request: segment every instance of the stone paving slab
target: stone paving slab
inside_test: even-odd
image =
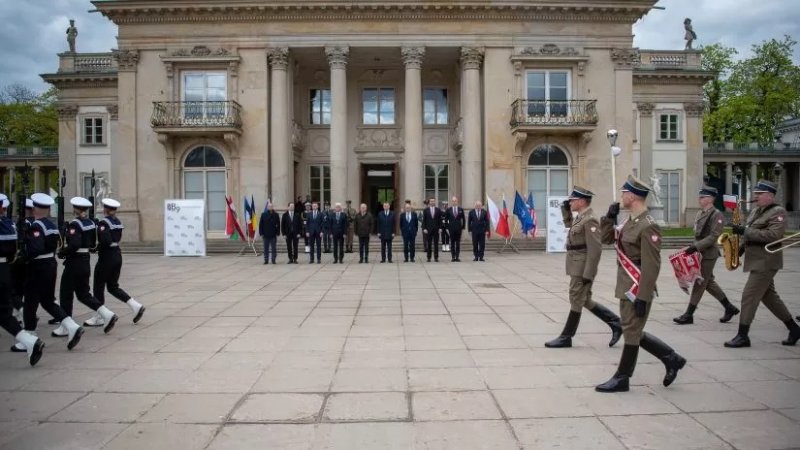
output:
[[[569,309],[563,254],[490,254],[486,263],[263,265],[254,257],[217,256],[199,259],[171,259],[146,255],[127,255],[121,285],[149,308],[142,321],[133,326],[129,309],[112,299],[107,304],[122,317],[112,334],[90,329],[76,350],[67,351],[65,341],[49,337],[49,325],[39,329],[48,347],[38,367],[29,368],[22,355],[0,352],[0,450],[9,449],[350,449],[707,449],[780,449],[800,447],[800,347],[781,346],[787,330],[764,307],[760,308],[751,330],[751,349],[726,349],[721,344],[735,335],[737,323],[720,324],[721,306],[710,297],[703,298],[692,326],[676,326],[671,319],[684,311],[687,300],[665,266],[647,329],[689,359],[674,385],[662,387],[663,364],[642,351],[629,394],[601,395],[592,389],[615,371],[621,347],[608,348],[608,327],[585,313],[571,349],[545,349],[543,344],[560,332]],[[800,314],[800,249],[786,251],[784,268],[776,278],[776,287],[794,314]],[[613,298],[614,254],[604,252],[594,290],[594,299],[616,311],[619,302]],[[737,305],[746,277],[717,265],[717,281]],[[76,303],[76,320],[83,321],[90,312]]]

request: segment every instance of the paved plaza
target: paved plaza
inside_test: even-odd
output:
[[[675,326],[671,319],[684,311],[688,297],[679,290],[667,264],[660,275],[660,292],[646,329],[664,340],[690,361],[670,388],[662,387],[663,364],[642,351],[629,393],[599,394],[592,389],[614,373],[623,343],[608,349],[609,329],[591,314],[584,314],[572,349],[545,349],[543,343],[559,334],[569,309],[563,256],[538,253],[487,255],[487,263],[465,262],[370,264],[333,264],[263,265],[261,258],[220,256],[198,259],[168,259],[158,256],[126,255],[121,285],[148,307],[142,322],[133,326],[128,308],[107,295],[107,304],[123,317],[110,335],[89,328],[77,349],[68,353],[65,342],[50,337],[43,310],[39,330],[48,345],[43,360],[31,369],[22,355],[0,352],[0,449],[370,449],[783,449],[800,447],[800,348],[780,345],[788,331],[762,305],[751,330],[752,349],[725,349],[722,344],[736,334],[737,323],[719,324],[722,308],[710,295],[703,298],[692,326]],[[777,288],[795,315],[800,314],[800,250],[786,252],[786,268],[777,274]],[[605,250],[594,292],[595,299],[618,310],[612,297],[615,277],[614,253]],[[719,261],[716,278],[736,305],[746,278],[741,271],[727,272]],[[76,311],[81,323],[89,314],[81,305]]]

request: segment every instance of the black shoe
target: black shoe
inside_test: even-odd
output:
[[[389,258],[388,263],[392,263],[392,260],[390,259]]]
[[[792,319],[788,319],[785,323],[789,330],[789,334],[786,340],[782,341],[782,345],[790,346],[794,346],[800,339],[800,326]]]
[[[411,261],[413,264],[415,261],[415,259],[412,258]]]
[[[545,343],[545,347],[550,348],[567,348],[572,347],[571,337],[575,335],[577,330],[581,315],[581,313],[579,312],[570,311],[562,332],[561,335],[554,339]]]
[[[638,355],[639,346],[626,344],[623,349],[618,368],[616,372],[612,378],[605,382],[595,387],[595,391],[604,393],[623,392],[629,391],[629,380],[633,373]]]
[[[476,258],[475,256],[473,259],[474,262],[477,262],[478,260],[477,256]]]
[[[269,262],[265,260],[263,263],[265,265],[267,265]]]
[[[673,322],[680,325],[693,324],[693,315],[686,313],[685,313],[681,315],[681,316],[673,318]]]
[[[61,322],[53,318],[51,318],[48,322],[49,325],[57,325]]]
[[[29,364],[34,367],[42,357],[43,351],[45,344],[41,339],[37,339],[34,345],[33,350],[29,358]]]
[[[273,263],[271,264],[276,264],[276,261],[274,260],[270,261]]]
[[[429,258],[427,258],[427,262],[431,262],[431,259]]]
[[[732,318],[740,313],[740,310],[731,304],[729,302],[725,307],[725,312],[723,316],[718,320],[722,323],[728,323]]]
[[[595,387],[595,391],[604,393],[627,392],[629,391],[629,381],[630,377],[626,375],[617,372],[612,378],[605,382]]]
[[[105,326],[104,329],[104,333],[107,334],[113,329],[115,325],[119,318],[116,314],[114,314]]]
[[[750,347],[751,343],[748,336],[749,330],[750,325],[741,325],[740,323],[738,332],[736,336],[731,340],[724,343],[724,346],[728,348],[735,348]]]
[[[10,347],[10,351],[12,352],[19,353],[23,353],[27,352],[27,349],[20,349],[16,347],[16,344]]]
[[[404,259],[404,261],[402,262],[407,263],[410,261],[407,259],[408,258]]]
[[[556,338],[552,340],[545,342],[545,347],[550,348],[568,348],[572,347],[571,336],[560,335]]]
[[[663,380],[663,384],[666,388],[674,381],[677,376],[679,370],[684,367],[686,363],[686,359],[681,356],[673,351],[670,355],[666,356],[662,361],[664,364],[666,369],[666,373]]]
[[[461,262],[460,258],[456,258],[455,261],[457,262]]]
[[[292,264],[293,262],[294,261],[290,260],[286,263],[288,264]]]
[[[436,258],[435,257],[434,262],[439,262],[438,258]]]
[[[385,260],[381,260],[380,263],[385,263],[386,261]]]
[[[481,258],[480,256],[479,261],[484,262],[485,262],[485,260],[482,256]]]
[[[363,263],[363,259],[360,259],[359,262],[359,264],[362,264]]]
[[[641,348],[655,356],[664,364],[666,371],[663,381],[663,386],[669,386],[675,379],[679,370],[685,366],[686,360],[675,352],[671,347],[656,337],[644,331],[641,338],[640,343]]]

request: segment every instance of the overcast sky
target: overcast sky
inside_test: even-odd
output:
[[[0,86],[18,82],[40,92],[48,87],[39,77],[39,73],[54,72],[57,68],[57,53],[68,49],[65,33],[70,18],[75,19],[79,30],[76,49],[80,52],[106,52],[116,46],[116,27],[98,13],[88,13],[94,6],[87,0],[0,0]],[[683,19],[690,16],[699,39],[695,43],[701,45],[719,42],[734,47],[745,57],[749,55],[751,45],[770,38],[782,38],[784,34],[800,39],[800,11],[795,0],[660,0],[658,4],[667,10],[653,10],[634,26],[635,45],[642,48],[657,49],[683,49]],[[794,60],[800,63],[800,51],[795,51]]]

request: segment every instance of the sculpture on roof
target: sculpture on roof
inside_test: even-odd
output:
[[[69,45],[69,53],[76,53],[76,39],[78,35],[78,30],[75,26],[75,20],[70,18],[70,25],[66,31],[67,40]]]
[[[697,36],[693,29],[690,18],[686,18],[684,21],[685,34],[684,38],[687,42],[686,43],[685,50],[693,50],[692,45],[693,41],[697,39]]]

